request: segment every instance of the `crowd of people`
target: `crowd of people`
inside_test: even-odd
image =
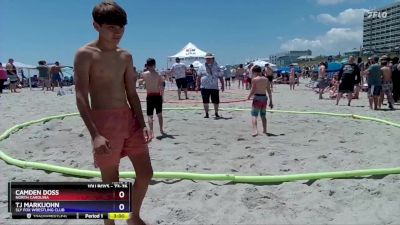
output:
[[[147,59],[144,72],[139,75],[133,65],[132,55],[127,51],[119,47],[127,21],[126,11],[114,1],[105,1],[95,6],[92,12],[93,25],[98,34],[97,39],[81,47],[76,54],[74,63],[76,102],[80,115],[90,134],[95,165],[100,168],[102,182],[117,182],[119,178],[119,165],[121,157],[128,156],[134,166],[136,177],[132,192],[132,213],[127,224],[145,224],[140,215],[141,207],[153,174],[148,145],[154,137],[154,110],[158,118],[160,133],[164,136],[163,99],[166,82],[175,79],[178,100],[185,101],[191,97],[188,90],[200,91],[204,112],[204,118],[210,118],[210,103],[213,104],[215,120],[222,117],[219,112],[220,92],[231,86],[231,80],[237,80],[238,89],[248,90],[247,99],[251,100],[252,136],[258,136],[257,120],[260,115],[264,135],[267,134],[266,107],[273,108],[273,84],[276,78],[273,70],[268,63],[262,66],[250,64],[246,66],[240,65],[233,70],[219,67],[214,54],[208,52],[205,56],[205,62],[196,69],[191,64],[188,68],[178,57],[169,71],[161,74],[156,71],[156,60],[152,58]],[[397,58],[390,59],[386,56],[370,58],[367,63],[355,63],[354,57],[350,57],[348,63],[344,64],[334,79],[330,80],[327,71],[328,63],[321,62],[318,71],[317,90],[320,100],[328,87],[336,92],[336,105],[340,102],[342,95],[347,94],[349,106],[353,98],[359,96],[360,87],[365,81],[368,86],[368,96],[371,109],[380,109],[385,94],[388,100],[389,108],[393,109],[394,102],[399,100],[400,67]],[[43,59],[36,68],[39,72],[38,77],[41,88],[54,91],[54,87],[62,86],[62,67],[57,61],[54,66],[49,67]],[[1,91],[5,80],[10,79],[10,92],[15,92],[20,81],[11,58],[5,68],[0,63],[0,77]],[[306,67],[299,74],[292,63],[288,75],[289,90],[295,94],[295,86],[299,84],[300,76],[309,76],[310,68]],[[147,128],[136,86],[138,80],[146,89],[146,111],[149,129]],[[113,221],[105,219],[104,224],[114,225]]]
[[[7,86],[11,93],[18,93],[17,89],[28,86],[29,85],[33,87],[41,87],[43,91],[46,87],[46,91],[54,91],[56,86],[62,89],[64,83],[67,84],[73,84],[73,77],[69,78],[64,76],[62,69],[68,66],[61,66],[58,61],[51,65],[47,65],[46,61],[42,60],[39,61],[37,66],[33,68],[25,68],[28,69],[37,69],[38,73],[29,78],[25,77],[24,73],[22,68],[19,68],[19,73],[17,72],[17,68],[14,64],[14,59],[10,58],[7,63],[5,67],[0,63],[0,93],[3,93],[3,91]]]
[[[171,69],[162,75],[156,75],[162,78],[161,84],[157,79],[153,82],[148,73],[155,74],[155,61],[147,61],[146,68],[141,80],[152,87],[147,87],[148,91],[147,104],[152,106],[148,109],[150,129],[153,136],[152,114],[149,110],[155,109],[160,121],[160,130],[163,135],[164,132],[162,126],[162,95],[154,97],[154,87],[159,87],[158,93],[164,93],[165,83],[167,80],[171,82],[175,80],[179,100],[189,99],[188,90],[193,90],[200,91],[202,99],[205,114],[204,118],[209,118],[209,104],[212,103],[214,107],[215,118],[220,118],[219,111],[220,96],[219,91],[223,91],[230,86],[231,80],[238,83],[236,88],[250,90],[249,98],[254,94],[254,101],[252,107],[253,125],[253,135],[257,135],[256,122],[256,118],[259,113],[263,122],[264,131],[266,134],[266,124],[264,127],[265,112],[267,104],[267,98],[266,93],[268,93],[270,102],[272,107],[272,95],[273,85],[278,79],[273,69],[267,64],[262,68],[251,63],[245,68],[241,63],[237,68],[233,68],[229,73],[215,61],[215,56],[209,52],[205,57],[206,62],[195,70],[192,64],[188,67],[177,57]],[[385,55],[381,57],[370,57],[366,63],[362,62],[361,57],[356,64],[354,56],[350,56],[347,63],[343,64],[341,69],[330,77],[328,74],[328,63],[322,62],[318,65],[316,84],[316,88],[321,100],[325,92],[329,92],[331,98],[336,100],[337,106],[344,95],[348,98],[348,106],[351,106],[351,100],[359,98],[360,91],[366,90],[371,109],[379,109],[382,107],[384,98],[386,95],[389,109],[394,109],[394,103],[399,100],[399,88],[400,68],[397,57],[391,59]],[[288,78],[286,83],[289,84],[289,90],[294,90],[296,85],[299,85],[301,77],[308,77],[313,76],[309,67],[303,67],[300,73],[296,71],[295,67],[292,63],[289,67]],[[182,91],[184,92],[184,98],[181,97]],[[261,88],[257,83],[261,83]]]
[[[400,95],[400,73],[399,58],[397,57],[389,58],[386,54],[380,57],[376,56],[369,57],[367,62],[363,62],[359,57],[356,63],[354,56],[350,56],[348,62],[343,65],[339,72],[333,75],[332,79],[329,79],[326,72],[328,63],[322,62],[320,64],[317,83],[319,98],[322,99],[324,92],[329,91],[331,97],[336,99],[336,104],[338,105],[343,95],[347,95],[348,103],[347,105],[350,106],[353,99],[359,99],[360,91],[365,90],[367,93],[370,108],[376,110],[381,109],[385,98],[385,95],[388,102],[388,108],[394,110],[394,103],[399,101]]]

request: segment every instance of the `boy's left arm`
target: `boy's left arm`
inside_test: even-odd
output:
[[[136,90],[136,78],[135,73],[133,68],[133,64],[132,55],[128,53],[127,60],[127,67],[124,75],[125,87],[127,96],[131,109],[137,118],[141,128],[143,128],[143,134],[146,141],[146,142],[150,142],[151,141],[151,137],[150,132],[147,128],[145,123],[141,106],[139,97]]]

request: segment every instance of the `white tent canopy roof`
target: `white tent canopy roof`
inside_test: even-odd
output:
[[[205,52],[197,47],[197,46],[190,42],[184,47],[184,48],[174,55],[168,57],[171,58],[178,58],[176,57],[183,58],[204,58],[206,54],[206,52]]]
[[[262,68],[264,68],[266,64],[270,64],[268,65],[274,70],[278,69],[276,68],[278,67],[274,64],[267,61],[261,60],[256,60],[252,62],[251,63],[251,64],[259,66]],[[243,67],[247,68],[250,64],[249,62],[248,64]]]
[[[32,69],[36,69],[36,66],[31,65],[15,61],[13,63],[16,68],[21,68]],[[5,67],[8,62],[9,61],[4,61],[3,63],[2,61],[2,66]]]

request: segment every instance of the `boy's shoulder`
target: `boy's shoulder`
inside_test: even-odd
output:
[[[144,77],[149,75],[152,74],[148,71],[143,72],[142,74]]]
[[[97,46],[96,45],[96,44],[92,42],[93,43],[89,43],[81,47],[77,50],[77,54],[82,54],[86,55],[96,53],[101,53],[101,49]],[[119,48],[115,50],[123,56],[132,57],[132,55],[125,49]]]
[[[86,44],[78,49],[76,53],[76,58],[81,59],[89,59],[97,52],[101,52],[96,47],[91,45],[92,44]]]
[[[132,57],[132,55],[129,51],[125,49],[119,48],[117,51],[122,55],[128,57]]]

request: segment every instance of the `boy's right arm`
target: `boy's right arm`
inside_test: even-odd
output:
[[[91,108],[90,108],[88,95],[89,93],[89,73],[91,57],[91,53],[80,49],[77,53],[75,57],[74,66],[75,85],[76,95],[76,99],[77,107],[84,122],[90,133],[93,141],[96,136],[100,135],[90,115]]]
[[[247,98],[249,101],[251,97],[255,92],[256,86],[256,83],[258,82],[254,81],[249,94]]]

